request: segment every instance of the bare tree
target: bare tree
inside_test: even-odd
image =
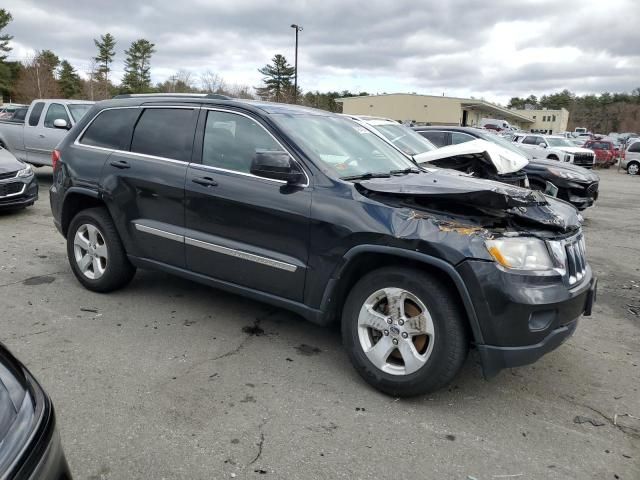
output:
[[[226,85],[222,77],[216,73],[210,70],[207,70],[200,74],[200,80],[202,91],[206,93],[220,93],[226,89]]]
[[[198,90],[194,87],[194,82],[191,72],[184,70],[180,70],[161,83],[157,85],[158,90],[163,93],[190,93]]]
[[[15,92],[17,100],[25,102],[29,102],[37,98],[54,98],[60,95],[58,83],[54,75],[55,70],[60,60],[51,52],[46,50],[44,51],[38,51],[31,57],[24,61],[15,88]]]

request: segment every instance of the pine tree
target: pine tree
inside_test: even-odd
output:
[[[98,50],[98,55],[94,59],[98,66],[97,73],[99,82],[102,83],[104,99],[109,96],[109,80],[110,66],[115,55],[115,50],[116,40],[109,32],[104,35],[101,35],[100,40],[94,39],[94,43]]]
[[[64,98],[73,98],[79,95],[82,90],[82,85],[80,77],[72,65],[67,60],[63,60],[60,65],[58,72],[58,82],[61,93]]]
[[[2,32],[7,25],[12,21],[12,15],[4,9],[0,9],[0,93],[9,90],[12,76],[11,70],[5,61],[7,57],[7,53],[11,52],[11,47],[9,47],[9,42],[13,37],[8,34],[2,34]],[[2,99],[0,94],[0,96],[0,102]]]
[[[150,67],[150,60],[152,55],[155,51],[155,44],[151,43],[145,39],[139,39],[131,44],[130,48],[125,51],[126,56],[125,63],[125,74],[122,81],[122,88],[126,91],[134,93],[143,93],[149,90],[151,86]]]
[[[258,96],[270,100],[281,102],[286,101],[293,95],[293,86],[292,82],[295,72],[294,67],[289,64],[284,56],[280,54],[276,54],[272,60],[272,64],[269,64],[258,70],[264,76],[263,81],[264,86],[256,89]]]

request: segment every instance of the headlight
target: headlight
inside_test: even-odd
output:
[[[28,177],[32,175],[33,175],[33,170],[31,166],[29,165],[27,165],[24,169],[20,170],[17,174],[17,177],[20,178]]]
[[[557,168],[550,167],[546,169],[551,173],[566,179],[587,181],[588,179],[587,177],[579,173]]]
[[[530,237],[507,237],[499,239],[486,240],[486,246],[489,252],[496,261],[501,265],[509,269],[518,270],[538,271],[545,270],[553,270],[556,266],[544,241]]]

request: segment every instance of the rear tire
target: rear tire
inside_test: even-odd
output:
[[[435,391],[448,384],[462,367],[470,347],[465,315],[455,294],[434,276],[416,269],[397,267],[386,267],[371,272],[362,278],[351,290],[344,305],[342,320],[342,337],[351,361],[358,373],[373,387],[392,396],[413,396]]]
[[[640,172],[640,163],[636,162],[629,162],[627,166],[627,173],[630,175],[638,175]]]
[[[129,261],[115,226],[107,210],[101,206],[81,211],[72,219],[67,234],[67,251],[69,262],[75,276],[84,287],[90,290],[103,293],[112,291],[121,288],[130,282],[135,273],[136,269]]]

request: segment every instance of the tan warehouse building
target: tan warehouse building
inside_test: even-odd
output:
[[[411,94],[384,94],[341,98],[335,101],[343,104],[343,113],[355,115],[363,115],[378,116],[392,119],[403,122],[415,122],[420,124],[447,125],[480,126],[482,118],[500,119],[507,121],[511,125],[526,131],[537,130],[555,133],[565,130],[568,120],[568,112],[564,110],[516,110],[504,108],[482,100],[452,97]]]

